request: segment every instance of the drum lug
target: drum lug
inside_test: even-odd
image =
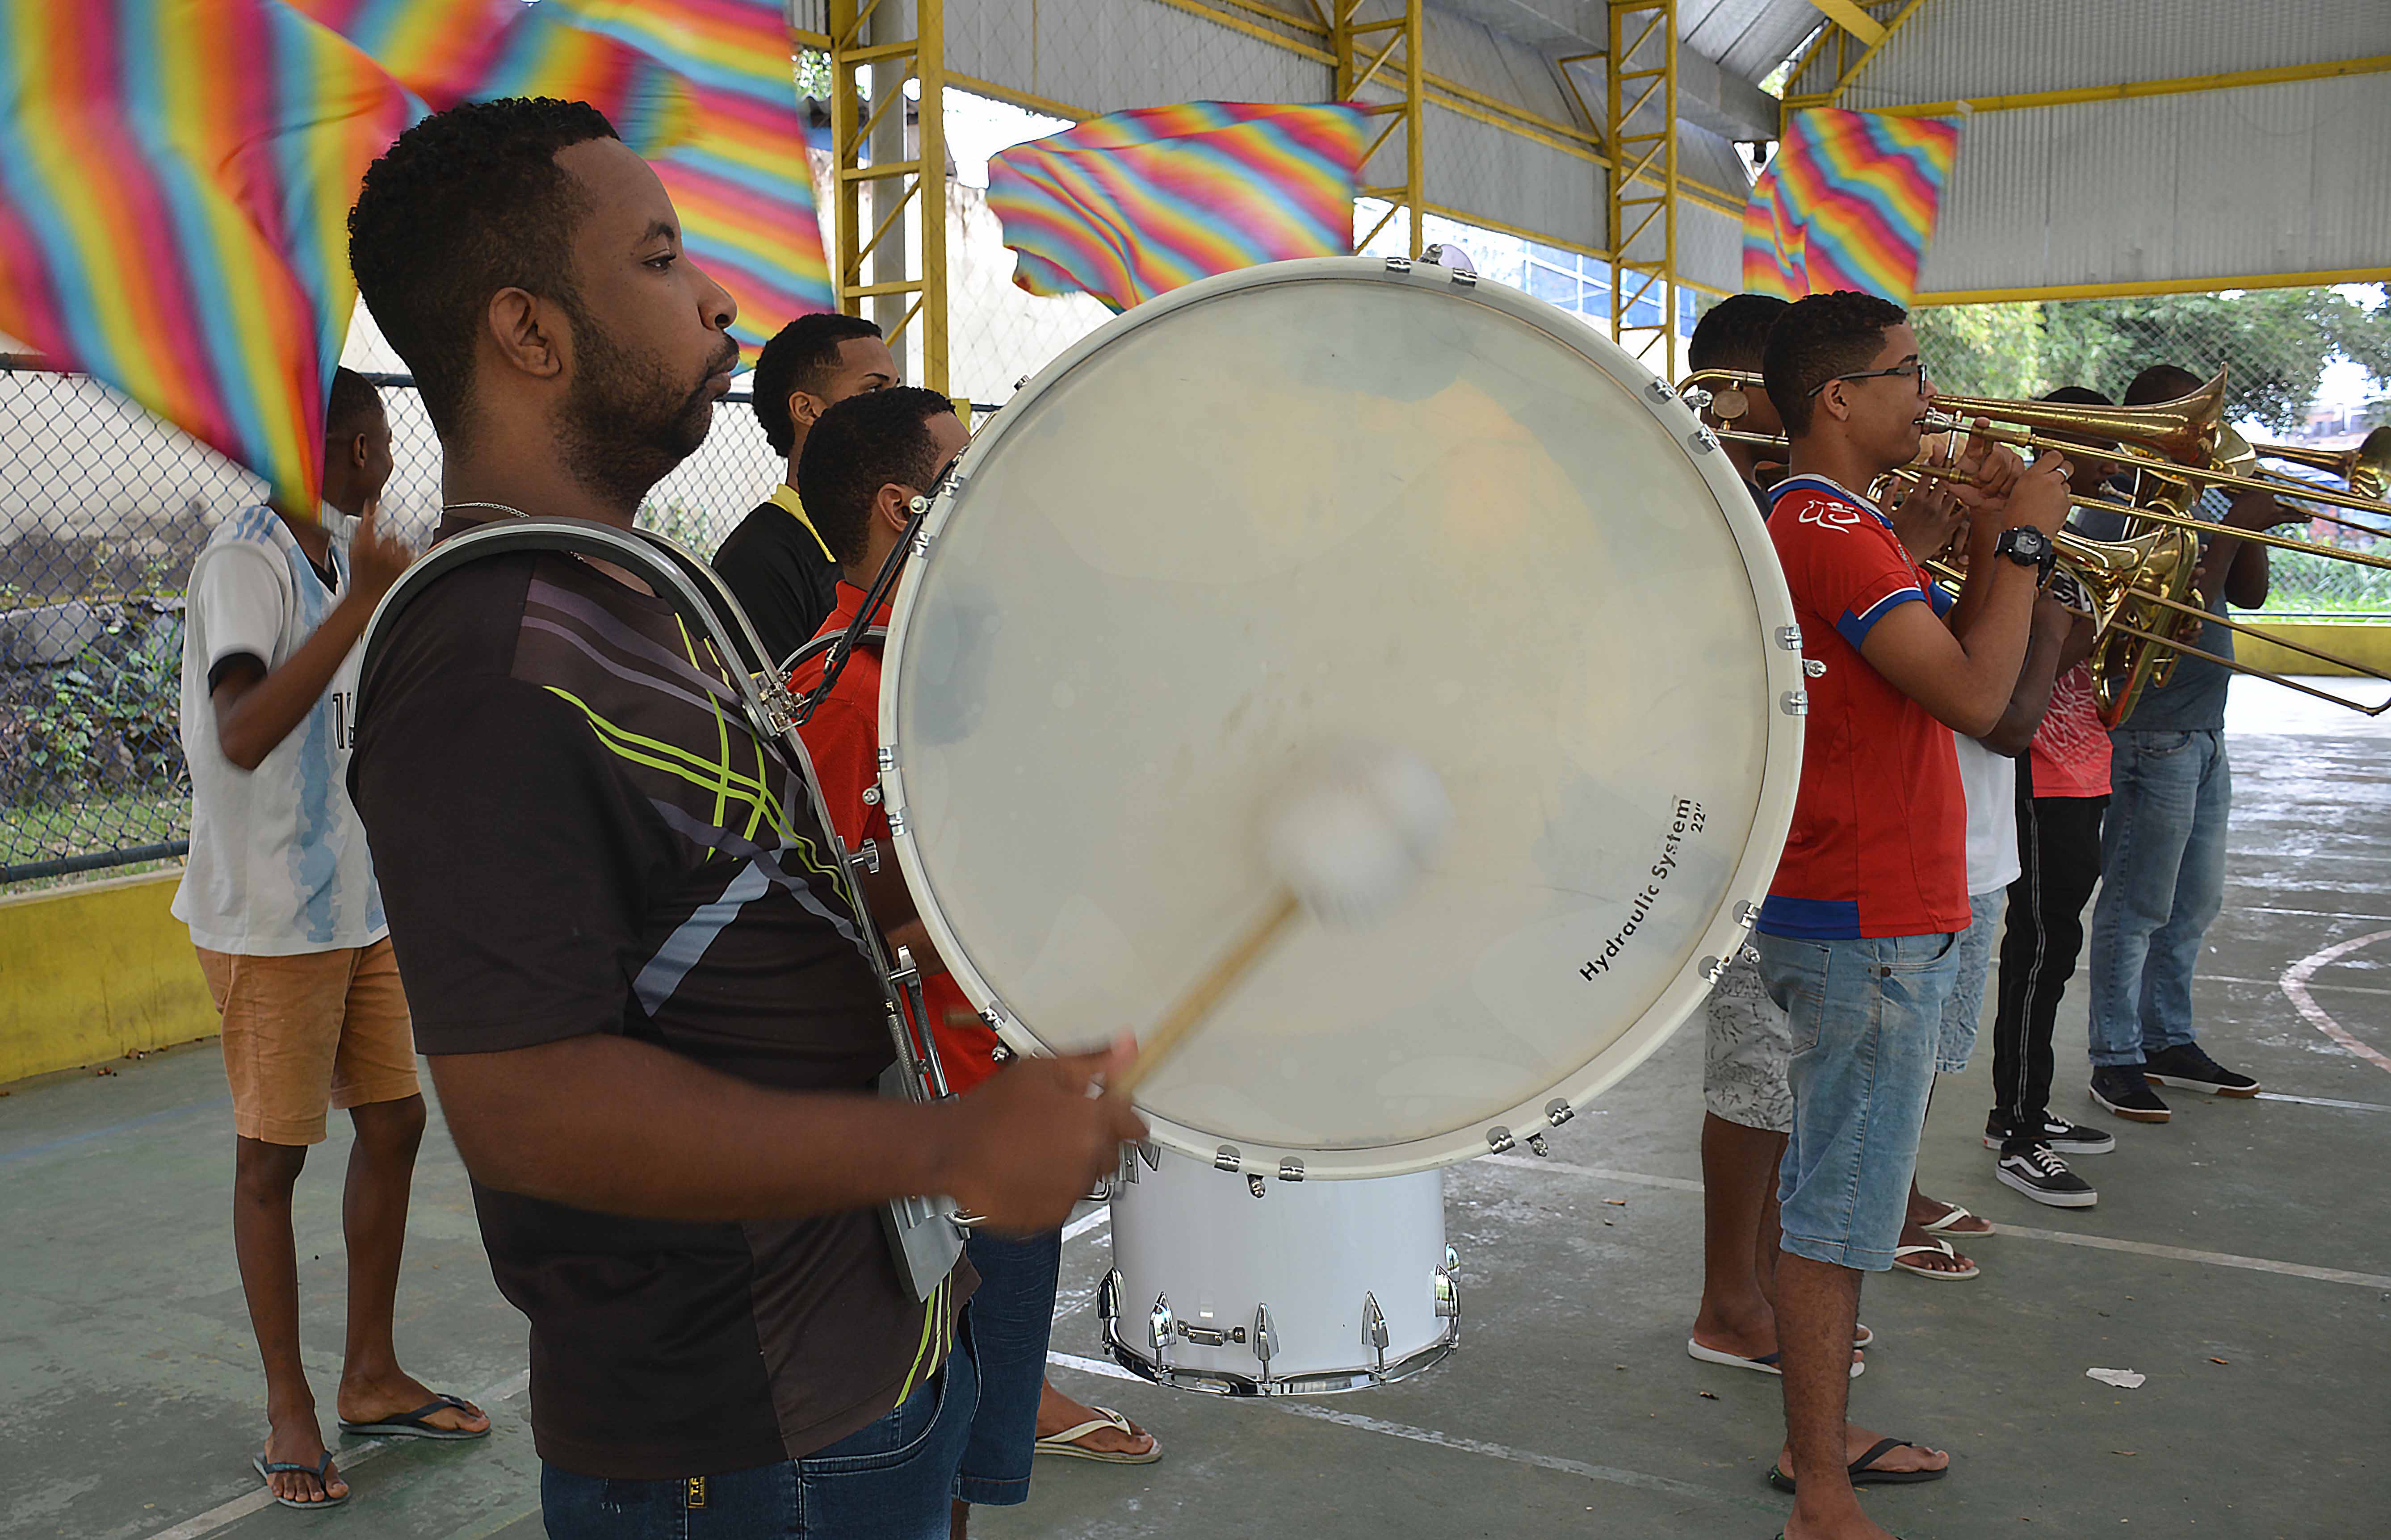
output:
[[[1802,644],[1802,634],[1798,626],[1788,625],[1777,628],[1775,634],[1776,644],[1783,650],[1798,651]]]
[[[1247,1174],[1247,1183],[1251,1196],[1257,1200],[1262,1199],[1267,1194],[1263,1176],[1260,1173]]]
[[[1748,900],[1738,902],[1734,912],[1735,920],[1743,930],[1750,930],[1754,928],[1761,912],[1760,905]]]
[[[1302,1160],[1293,1157],[1283,1158],[1279,1167],[1278,1176],[1281,1181],[1299,1183],[1305,1179],[1305,1167]]]
[[[887,809],[885,815],[892,837],[902,838],[906,831],[906,825],[901,810],[892,806]]]
[[[1149,1315],[1147,1334],[1149,1345],[1157,1354],[1158,1362],[1167,1362],[1169,1347],[1176,1335],[1176,1324],[1166,1295],[1158,1294]]]
[[[1108,1269],[1100,1284],[1097,1302],[1100,1319],[1108,1328],[1118,1320],[1121,1277],[1118,1268]]]
[[[1213,1161],[1216,1169],[1230,1174],[1236,1174],[1241,1170],[1242,1161],[1241,1153],[1234,1145],[1223,1144],[1218,1147]]]
[[[1545,1118],[1550,1127],[1557,1129],[1568,1122],[1576,1114],[1565,1098],[1556,1098],[1544,1109]]]
[[[1390,273],[1402,274],[1412,272],[1414,264],[1408,258],[1391,256],[1385,259],[1385,270]]]
[[[895,769],[897,764],[895,751],[892,746],[884,745],[877,748],[875,753],[876,769],[881,773],[886,773]]]
[[[1710,429],[1705,427],[1698,429],[1687,438],[1687,448],[1697,456],[1715,452],[1719,447],[1719,441]]]
[[[1655,403],[1665,403],[1677,399],[1674,391],[1668,382],[1656,377],[1648,380],[1645,390]]]
[[[1276,1351],[1274,1330],[1266,1303],[1258,1305],[1251,1331],[1251,1346],[1262,1367],[1263,1373],[1267,1376],[1270,1363]]]
[[[1492,1152],[1497,1154],[1506,1153],[1514,1148],[1516,1142],[1507,1127],[1497,1125],[1487,1129],[1486,1137]]]
[[[1452,1250],[1448,1247],[1448,1264],[1433,1270],[1434,1316],[1442,1319],[1458,1319],[1460,1315],[1456,1284],[1452,1274]]]
[[[1454,286],[1464,288],[1475,288],[1479,280],[1475,274],[1455,270],[1450,273],[1450,280]]]
[[[1160,1160],[1159,1148],[1151,1141],[1139,1141],[1136,1147],[1139,1155],[1149,1170],[1158,1170]]]
[[[775,736],[785,733],[796,725],[798,717],[796,699],[781,677],[769,673],[754,676],[767,727]]]
[[[1362,1326],[1363,1345],[1373,1352],[1376,1370],[1383,1374],[1386,1367],[1386,1351],[1389,1344],[1390,1335],[1382,1312],[1373,1293],[1365,1291]]]
[[[1457,1250],[1448,1241],[1443,1250],[1444,1259],[1443,1265],[1447,1272],[1457,1274],[1458,1266]]]
[[[1119,1161],[1115,1183],[1116,1188],[1138,1183],[1140,1179],[1137,1159],[1132,1146],[1124,1145],[1119,1153]]]
[[[1716,984],[1723,976],[1726,967],[1726,959],[1714,956],[1706,956],[1701,959],[1699,969],[1700,975],[1709,983]]]
[[[1543,1134],[1530,1134],[1527,1138],[1527,1144],[1533,1154],[1540,1159],[1549,1157],[1549,1147]]]
[[[1786,691],[1780,699],[1780,708],[1787,715],[1804,716],[1808,711],[1808,692],[1802,690]],[[896,815],[891,813],[892,823]]]

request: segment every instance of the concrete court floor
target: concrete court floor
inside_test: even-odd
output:
[[[2058,1534],[2362,1537],[2391,1529],[2391,729],[2247,682],[2235,689],[2236,809],[2229,892],[2198,993],[2208,1046],[2265,1079],[2270,1099],[2227,1103],[2179,1094],[2169,1126],[2120,1125],[2120,1150],[2079,1162],[2102,1193],[2094,1210],[2044,1210],[1999,1186],[1975,1136],[1989,1090],[1986,1056],[1937,1099],[1922,1161],[1926,1187],[2017,1228],[1969,1246],[1985,1274],[1952,1286],[1899,1277],[1870,1281],[1862,1309],[1879,1339],[1853,1400],[1857,1418],[1954,1450],[1950,1480],[1872,1493],[1870,1509],[1902,1535],[1956,1540]],[[1780,1433],[1776,1380],[1689,1362],[1682,1349],[1699,1283],[1699,1032],[1687,1031],[1554,1141],[1553,1158],[1478,1161],[1448,1174],[1449,1232],[1462,1257],[1463,1346],[1441,1369],[1403,1386],[1298,1403],[1231,1404],[1104,1375],[1091,1298],[1109,1251],[1100,1221],[1067,1246],[1056,1378],[1078,1395],[1121,1406],[1161,1435],[1166,1459],[1144,1469],[1043,1458],[1027,1507],[980,1512],[976,1534],[1014,1536],[1773,1535],[1787,1504],[1761,1482]],[[335,1516],[261,1508],[246,1461],[262,1431],[261,1392],[225,1224],[230,1170],[220,1060],[206,1044],[93,1073],[52,1077],[0,1097],[0,1535],[173,1540],[337,1533],[361,1540],[536,1540],[536,1466],[524,1419],[523,1324],[491,1287],[454,1148],[435,1126],[419,1173],[398,1334],[409,1367],[433,1384],[480,1396],[499,1425],[485,1444],[349,1446],[355,1499]],[[346,1141],[337,1126],[300,1189],[305,1339],[328,1427],[341,1329],[337,1182]],[[2061,1020],[2060,1110],[2084,1116],[2081,1001]],[[2328,1027],[2305,1018],[2279,985],[2287,967],[2346,943],[2307,987]],[[2148,1383],[2125,1392],[2086,1379],[2087,1366],[2139,1369]]]

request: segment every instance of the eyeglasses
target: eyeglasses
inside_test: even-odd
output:
[[[1929,375],[1928,366],[1921,358],[1910,363],[1889,368],[1832,376],[1813,388],[1808,394],[1816,395],[1829,383],[1881,378],[1912,377],[1920,394],[1924,393]]]

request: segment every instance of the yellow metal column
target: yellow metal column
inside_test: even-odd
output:
[[[924,352],[920,384],[944,393],[948,388],[947,209],[943,107],[943,0],[911,0],[912,36],[887,36],[899,30],[906,0],[829,0],[833,140],[837,194],[834,207],[833,277],[843,311],[860,316],[872,298],[907,294],[914,298],[888,335],[893,351],[917,317]],[[893,110],[902,125],[907,81],[920,84],[917,135],[912,151],[898,159],[872,160],[867,152],[874,131]],[[865,263],[892,234],[903,244],[902,221],[909,208],[919,211],[920,252],[900,276],[865,278]],[[890,84],[867,107],[856,83],[859,68],[900,62],[902,71],[877,71]],[[867,184],[873,192],[868,207],[859,193]],[[873,226],[868,237],[862,228],[867,209]]]
[[[1363,160],[1364,172],[1399,128],[1404,133],[1405,171],[1402,184],[1362,186],[1360,196],[1385,199],[1389,212],[1355,245],[1356,251],[1370,243],[1401,209],[1408,214],[1410,256],[1419,258],[1425,244],[1420,208],[1424,199],[1422,117],[1424,101],[1423,0],[1401,0],[1400,14],[1363,23],[1354,19],[1367,0],[1330,0],[1332,42],[1336,58],[1336,98],[1341,101],[1356,101],[1366,87],[1402,91],[1397,99],[1369,104],[1369,115],[1389,120],[1370,144]]]
[[[1675,376],[1677,150],[1677,36],[1674,0],[1609,0],[1605,147],[1612,158],[1609,189],[1609,233],[1612,250],[1611,329],[1614,340],[1665,379]],[[1658,325],[1632,322],[1629,312],[1648,300],[1661,306]]]

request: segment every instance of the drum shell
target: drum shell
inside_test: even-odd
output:
[[[1257,1199],[1246,1180],[1164,1150],[1159,1164],[1117,1190],[1112,1206],[1114,1272],[1105,1288],[1107,1345],[1116,1359],[1146,1378],[1221,1393],[1324,1393],[1404,1377],[1439,1360],[1457,1341],[1457,1301],[1439,1315],[1440,1282],[1451,1296],[1441,1171],[1335,1183],[1269,1182]],[[1273,1341],[1267,1372],[1254,1347],[1256,1314],[1266,1307]],[[1174,1328],[1170,1341],[1157,1349],[1151,1335],[1157,1300],[1166,1301]],[[1383,1354],[1370,1344],[1366,1328],[1372,1301],[1387,1334]],[[1189,1327],[1203,1334],[1242,1332],[1244,1339],[1212,1345],[1187,1338]]]

